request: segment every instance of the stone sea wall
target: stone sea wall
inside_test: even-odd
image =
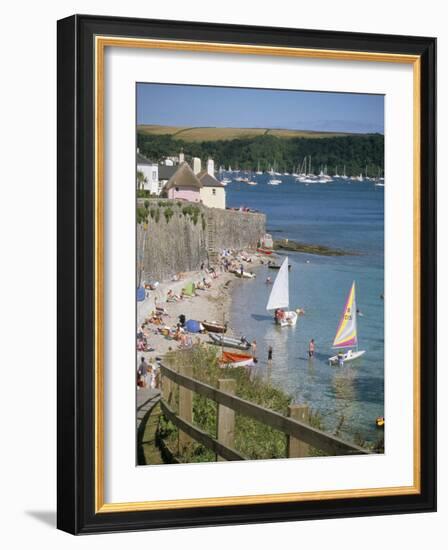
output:
[[[150,199],[149,201],[140,200],[137,230],[137,277],[139,273],[141,264],[143,269],[142,279],[148,282],[153,280],[162,281],[170,278],[176,273],[199,269],[203,261],[207,266],[212,257],[212,250],[218,251],[225,248],[244,249],[255,249],[260,239],[266,231],[266,218],[264,214],[224,210],[186,203]]]

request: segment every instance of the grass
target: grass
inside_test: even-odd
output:
[[[217,350],[209,346],[202,345],[187,351],[175,352],[166,355],[165,359],[166,365],[175,369],[188,364],[193,366],[193,377],[214,387],[218,387],[218,379],[233,378],[236,382],[236,395],[242,398],[285,415],[292,398],[281,390],[258,378],[251,378],[249,370],[242,368],[219,368]],[[235,435],[234,448],[247,458],[252,459],[284,458],[287,454],[287,439],[285,435],[261,423],[242,415],[236,414],[235,419]],[[194,393],[193,402],[193,422],[212,436],[216,437],[217,403]],[[215,454],[197,443],[192,443],[188,453],[178,458],[183,462],[207,462],[216,460]],[[178,430],[170,422],[161,420],[161,434],[165,441],[171,449],[177,449]],[[174,406],[177,407],[178,395],[174,395]]]
[[[320,132],[301,130],[254,128],[228,128],[206,127],[188,127],[172,126],[150,125],[139,125],[137,129],[139,133],[149,135],[169,135],[176,139],[191,142],[195,142],[251,138],[263,135],[273,135],[282,138],[289,138],[300,137],[317,138],[334,137],[348,135],[348,133]]]

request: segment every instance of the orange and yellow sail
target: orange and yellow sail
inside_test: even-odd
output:
[[[353,282],[345,303],[343,313],[338,326],[334,340],[333,345],[334,348],[347,348],[357,346],[357,315],[355,289],[355,282]]]

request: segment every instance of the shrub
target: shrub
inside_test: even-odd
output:
[[[164,211],[164,215],[167,223],[169,223],[170,220],[174,213],[171,207],[166,207]]]

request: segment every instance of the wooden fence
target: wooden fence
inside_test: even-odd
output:
[[[233,448],[234,443],[235,413],[244,415],[283,433],[288,437],[288,458],[294,458],[308,456],[310,446],[329,455],[349,455],[370,454],[367,450],[310,426],[308,422],[308,407],[304,405],[289,405],[289,417],[235,396],[236,381],[232,379],[220,379],[216,388],[194,379],[191,366],[185,366],[178,372],[161,364],[162,382],[162,391],[161,408],[164,414],[179,430],[179,453],[185,453],[193,439],[216,454],[219,460],[246,460],[244,456]],[[193,392],[218,403],[216,439],[193,424]],[[178,400],[178,414],[173,408],[174,396],[177,385],[179,389]]]

